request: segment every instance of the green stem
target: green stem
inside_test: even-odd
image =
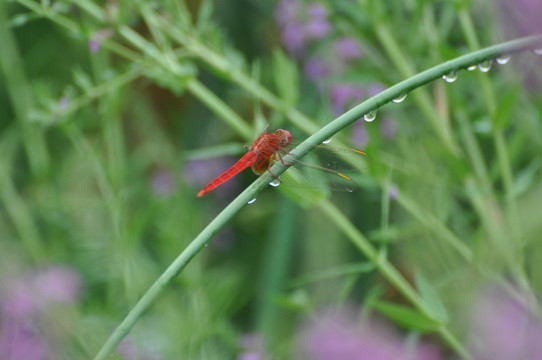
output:
[[[345,120],[343,128],[370,111],[390,102],[395,98],[423,85],[441,77],[449,72],[464,69],[473,64],[477,64],[487,59],[491,59],[503,53],[512,53],[531,48],[542,42],[542,36],[538,35],[518,39],[492,46],[453,59],[417,74],[387,89],[354,108],[346,114],[355,113],[357,117],[353,118],[349,116],[347,120],[342,116],[337,119]],[[242,87],[248,92],[259,98],[263,102],[274,109],[285,114],[295,125],[309,133],[313,132],[316,127],[309,119],[294,108],[290,107],[277,97],[247,75],[241,70],[231,65],[228,60],[171,24],[165,18],[147,13],[148,19],[161,28],[200,59]],[[450,139],[452,138],[448,135],[442,137]],[[447,140],[447,144],[451,144],[451,140]],[[312,143],[313,137],[308,139]],[[329,132],[324,131],[329,135],[333,135]],[[326,139],[322,138],[320,142]]]
[[[408,197],[403,194],[399,194],[397,200],[399,204],[421,223],[428,228],[433,230],[436,233],[440,235],[443,240],[447,241],[449,245],[453,247],[467,262],[472,262],[473,258],[473,255],[469,247],[450,230],[437,218],[432,214],[424,210],[416,204],[414,200]]]
[[[207,88],[198,80],[194,78],[184,79],[189,72],[186,68],[175,59],[172,59],[155,46],[130,28],[124,26],[119,29],[120,34],[124,36],[131,44],[135,46],[158,62],[158,65],[178,76],[180,82],[187,82],[186,86],[190,92],[218,114],[234,129],[241,135],[247,139],[252,138],[252,132],[250,128],[242,118],[238,115],[223,101]]]
[[[46,251],[37,226],[33,218],[32,213],[22,197],[19,194],[12,178],[12,163],[20,142],[20,133],[15,126],[12,125],[3,131],[0,141],[0,154],[2,154],[0,161],[0,199],[7,213],[11,218],[13,225],[18,233],[18,238],[30,256],[32,261],[37,262],[43,259]]]
[[[440,321],[434,318],[431,311],[423,299],[409,283],[391,263],[384,257],[380,256],[376,249],[372,245],[333,203],[325,200],[319,203],[320,210],[324,212],[333,222],[333,223],[345,233],[356,247],[373,263],[382,275],[385,278],[397,289],[423,314],[428,318],[436,322]],[[438,331],[453,349],[465,359],[470,358],[470,356],[463,346],[450,331],[445,324],[441,324]]]
[[[187,85],[188,90],[196,97],[216,113],[232,128],[240,135],[247,140],[250,140],[253,136],[253,132],[249,125],[221,99],[206,87],[197,79],[191,79]]]
[[[162,291],[187,265],[205,246],[215,234],[239,212],[245,207],[250,200],[254,198],[255,194],[266,186],[270,180],[271,175],[267,174],[260,177],[227,206],[224,210],[213,219],[203,230],[181,253],[168,267],[153,284],[141,298],[125,318],[113,332],[104,344],[96,356],[95,360],[105,359],[121,340],[130,330],[141,316],[151,305]]]
[[[143,74],[143,70],[137,67],[130,70],[96,86],[88,90],[83,94],[70,100],[66,108],[60,113],[48,114],[48,117],[40,117],[37,119],[33,119],[34,122],[42,123],[46,125],[52,125],[50,124],[58,125],[85,106],[89,105],[93,101],[117,89],[134,81]],[[58,115],[61,115],[60,121],[58,121]]]
[[[6,88],[11,99],[16,116],[23,135],[21,140],[24,145],[28,159],[29,164],[33,174],[39,177],[43,176],[49,167],[49,155],[46,145],[44,134],[42,130],[28,122],[28,112],[32,107],[34,102],[32,89],[22,66],[24,62],[20,54],[13,35],[8,26],[4,0],[0,4],[0,43],[2,44],[0,52],[0,71],[4,76]]]
[[[300,158],[306,154],[316,145],[329,138],[370,111],[390,102],[394,98],[442,76],[452,70],[462,69],[503,53],[509,53],[522,50],[536,45],[542,41],[542,36],[531,36],[492,46],[457,58],[436,66],[399,83],[385,90],[379,94],[365,101],[321,128],[284,158],[287,164],[290,156]],[[96,359],[104,359],[136,323],[138,319],[148,308],[166,285],[172,280],[205,245],[212,237],[222,227],[242,209],[251,200],[275,178],[268,172],[258,178],[223,210],[188,246],[166,270],[143,296],[118,327],[113,332],[96,357]],[[399,281],[398,283],[407,298],[415,303],[419,303],[419,296],[408,289]],[[276,177],[286,170],[287,166],[277,162],[270,170]],[[366,247],[364,243],[359,243],[363,250],[369,257],[374,258],[375,252],[372,247]],[[449,337],[448,331],[441,332],[444,338]],[[393,271],[384,266],[394,279]],[[239,72],[241,70],[229,70]],[[449,340],[450,345],[454,342]]]
[[[445,118],[439,116],[434,109],[428,94],[423,89],[417,92],[414,92],[412,97],[425,115],[429,120],[435,131],[451,153],[458,155],[459,148],[453,137],[450,125]],[[407,60],[407,56],[401,52],[400,48],[391,34],[389,29],[384,23],[380,22],[376,29],[376,34],[396,67],[405,78],[412,77],[416,72],[414,66]]]
[[[276,330],[280,324],[280,319],[278,316],[279,308],[271,299],[279,294],[285,286],[285,280],[289,271],[289,267],[295,246],[296,234],[299,222],[297,214],[299,214],[296,204],[281,196],[275,217],[267,243],[264,259],[262,265],[262,274],[260,277],[258,294],[256,298],[256,313],[258,314],[256,327],[259,332],[263,334],[266,340],[273,334],[277,334]],[[273,340],[266,342],[265,347],[273,346]]]
[[[523,248],[523,244],[521,230],[519,226],[519,213],[513,189],[513,173],[509,158],[509,155],[504,134],[502,127],[498,127],[493,125],[493,134],[496,153],[504,187],[506,202],[508,206],[511,219],[508,223],[510,224],[511,237],[515,239],[515,250],[513,251],[514,259],[510,260],[517,266],[512,266],[519,280],[523,286],[527,286],[527,276],[524,271]],[[492,87],[488,78],[482,74],[479,74],[479,79],[489,115],[494,125],[496,122],[497,101]],[[473,23],[469,13],[463,8],[459,13],[459,20],[468,42],[470,49],[474,51],[479,49],[479,43]],[[505,243],[506,235],[501,225],[492,221],[486,225],[490,233],[492,232],[499,237],[504,237],[500,241]],[[502,228],[500,229],[495,232],[496,228]],[[496,219],[492,217],[489,219]]]

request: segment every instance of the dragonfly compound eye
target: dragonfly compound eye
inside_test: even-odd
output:
[[[275,131],[275,135],[281,138],[282,141],[284,146],[285,145],[290,144],[292,140],[292,137],[291,133],[287,130],[279,129]]]

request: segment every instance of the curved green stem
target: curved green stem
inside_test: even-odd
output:
[[[316,132],[295,149],[284,159],[287,164],[290,156],[300,158],[307,154],[314,146],[329,138],[367,113],[389,102],[395,98],[431,81],[453,70],[459,70],[501,54],[519,51],[542,44],[542,36],[531,36],[492,46],[451,60],[420,73],[389,88],[362,103],[334,120]],[[223,210],[187,247],[148,290],[108,339],[98,354],[95,359],[104,359],[130,330],[144,311],[148,309],[164,287],[201,251],[210,239],[253,198],[275,178],[268,172],[258,178]],[[288,167],[278,162],[270,170],[276,176],[281,175]],[[453,347],[454,339],[447,330],[443,330],[441,334]],[[417,301],[418,296],[401,291],[410,299]],[[374,256],[370,248],[362,250],[367,254]],[[273,98],[276,106],[282,103],[278,98]],[[229,72],[240,73],[240,70],[230,68]],[[294,109],[288,109],[287,112],[298,112]],[[255,83],[251,85],[261,87]]]

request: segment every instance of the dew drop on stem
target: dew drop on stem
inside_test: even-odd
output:
[[[256,202],[256,198],[254,198],[250,200],[246,203],[249,204],[254,204],[252,203]]]
[[[503,54],[495,59],[496,63],[500,64],[501,65],[506,64],[510,61],[511,57],[511,55],[507,54]]]
[[[468,71],[472,71],[476,69],[476,65],[470,65],[472,66],[468,66],[467,69]]]
[[[443,75],[443,78],[446,82],[450,83],[454,82],[457,78],[458,75],[456,71],[452,71],[447,74]]]
[[[377,111],[376,109],[375,109],[364,115],[364,120],[367,122],[371,122],[375,120]]]
[[[492,60],[490,59],[485,61],[484,61],[478,64],[478,66],[479,70],[483,72],[487,72],[491,69],[492,65]]]
[[[331,137],[321,142],[324,144],[329,144],[332,140],[333,138]]]
[[[392,100],[395,103],[400,103],[405,100],[405,99],[407,96],[406,92],[405,94],[402,94]]]
[[[269,183],[270,186],[277,187],[281,184],[281,182],[279,178],[276,178],[270,182]]]

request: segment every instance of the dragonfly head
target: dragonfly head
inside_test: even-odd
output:
[[[282,129],[278,129],[275,131],[275,135],[279,137],[281,140],[281,145],[284,146],[288,145],[290,144],[292,140],[292,136],[290,132],[286,130]]]

